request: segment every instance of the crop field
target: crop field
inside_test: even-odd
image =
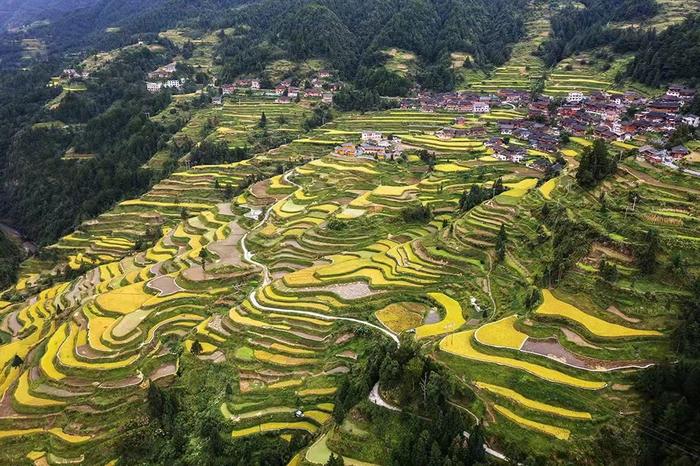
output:
[[[698,188],[630,160],[622,162],[617,182],[600,185],[616,208],[601,214],[597,197],[580,193],[569,173],[539,185],[541,173],[519,165],[481,162],[486,151],[481,140],[441,140],[432,133],[453,123],[454,114],[390,111],[341,116],[279,148],[241,162],[179,169],[138,199],[125,200],[95,219],[88,220],[50,247],[52,259],[31,259],[22,265],[20,281],[0,298],[0,372],[0,444],[24,455],[39,452],[86,464],[105,464],[114,459],[106,441],[136,412],[142,412],[149,385],[174,385],[194,369],[214,366],[231,387],[212,400],[212,411],[221,416],[226,436],[243,439],[263,434],[289,439],[297,431],[315,436],[297,458],[300,464],[325,462],[331,452],[341,452],[348,464],[366,465],[378,461],[369,454],[338,449],[344,435],[361,436],[364,429],[333,425],[332,412],[343,379],[371,340],[411,338],[454,375],[455,382],[478,394],[466,408],[483,417],[490,445],[522,438],[552,454],[569,449],[573,442],[591,439],[600,423],[613,419],[637,395],[616,388],[631,385],[633,372],[658,360],[668,342],[669,318],[648,296],[673,293],[657,282],[631,279],[636,265],[628,255],[634,241],[624,203],[632,186],[644,197],[634,215],[658,228],[663,242],[694,249],[698,206],[687,197]],[[572,218],[584,217],[599,228],[601,236],[561,282],[543,290],[537,284],[553,254],[549,227],[543,227],[540,213],[545,203],[562,205]],[[225,104],[212,137],[241,145],[265,108],[268,121],[285,116],[275,130],[298,129],[305,110],[300,107],[241,101]],[[400,135],[410,147],[402,160],[379,161],[330,155],[330,141],[357,141],[365,128]],[[459,198],[474,185],[489,187],[501,177],[507,190],[467,211],[459,211]],[[597,270],[601,257],[620,266],[620,279],[610,290],[600,291]],[[509,235],[504,259],[498,263],[494,247],[502,225]],[[436,165],[428,167],[414,151],[434,145]],[[194,116],[182,133],[195,136],[208,117]],[[231,199],[223,192],[226,185],[240,190]],[[72,270],[59,281],[53,270]],[[537,302],[528,308],[525,300],[534,293]],[[429,207],[424,219],[410,216]],[[9,453],[0,451],[0,460],[9,462]],[[24,362],[13,368],[15,354]]]

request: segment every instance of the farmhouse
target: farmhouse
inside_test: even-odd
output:
[[[477,102],[473,102],[472,107],[472,111],[475,113],[489,113],[490,111],[490,106],[487,102],[483,102],[479,101]]]
[[[146,82],[146,88],[148,92],[153,92],[151,93],[159,92],[163,86],[162,83],[158,82]]]
[[[310,89],[305,91],[305,96],[309,98],[320,98],[322,97],[322,93],[320,90],[316,89]]]
[[[357,150],[355,144],[351,142],[347,142],[339,146],[335,147],[335,152],[337,155],[354,157],[357,156]]]
[[[159,68],[154,71],[149,73],[148,76],[149,79],[163,79],[168,78],[176,72],[177,68],[177,62],[172,62]]]
[[[331,93],[323,93],[322,97],[322,101],[323,103],[332,104],[333,102],[333,94]]]
[[[687,114],[682,117],[682,122],[687,125],[695,128],[700,127],[700,116],[699,116],[692,114]]]
[[[223,96],[224,95],[230,95],[235,93],[236,89],[235,85],[233,84],[223,84],[221,87]]]
[[[584,94],[578,91],[574,91],[569,93],[566,99],[567,102],[574,103],[578,103],[584,100],[585,98]]]
[[[667,150],[658,150],[651,146],[646,145],[641,147],[638,151],[639,156],[643,157],[647,162],[655,164],[662,163],[667,156]]]
[[[372,141],[377,141],[382,139],[382,133],[376,131],[366,130],[361,132],[361,139],[363,142]]]
[[[676,160],[681,159],[689,155],[690,153],[689,149],[682,145],[678,145],[670,149],[670,156],[674,159]]]
[[[184,84],[186,79],[182,78],[178,80],[176,79],[167,80],[164,84],[163,82],[163,88],[168,88],[180,90]]]

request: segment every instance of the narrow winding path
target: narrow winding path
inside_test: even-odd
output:
[[[384,334],[395,342],[397,346],[400,346],[400,341],[397,335],[387,329],[363,320],[347,317],[335,316],[309,311],[294,310],[263,305],[259,303],[256,297],[257,291],[270,284],[271,280],[268,267],[264,264],[259,262],[254,258],[254,254],[248,249],[246,242],[249,234],[253,231],[262,226],[268,219],[272,209],[272,205],[265,210],[265,214],[258,224],[241,238],[241,247],[246,261],[262,269],[263,281],[259,287],[250,293],[249,298],[252,305],[259,309],[282,314],[307,316],[330,321],[345,321],[354,323],[365,326],[378,331]],[[373,387],[368,398],[370,402],[376,405],[389,410],[400,412],[400,408],[390,404],[382,399],[379,390],[379,383],[377,382]],[[508,461],[507,457],[501,453],[490,448],[484,443],[486,453],[504,461]],[[298,188],[301,186],[289,179],[289,175],[293,173],[293,169],[284,175],[283,179]],[[289,200],[293,193],[285,197],[283,201]],[[468,438],[469,433],[465,432]]]
[[[250,231],[241,238],[241,245],[244,255],[245,260],[261,269],[263,274],[263,281],[261,285],[250,293],[249,298],[250,302],[258,309],[284,314],[309,316],[323,320],[336,321],[344,321],[359,324],[381,332],[391,339],[399,346],[400,341],[397,335],[387,329],[363,320],[349,317],[336,316],[309,311],[294,310],[263,305],[259,303],[256,297],[257,291],[272,283],[268,267],[264,264],[259,262],[254,258],[254,254],[248,249],[246,242]],[[272,209],[272,205],[266,209],[264,216],[260,221],[251,231],[251,232],[263,225],[268,219]],[[289,179],[289,175],[293,172],[293,170],[286,173],[283,178],[287,182],[299,188],[298,184]],[[291,197],[293,193],[281,200],[285,201]]]

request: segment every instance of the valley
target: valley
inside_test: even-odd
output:
[[[56,63],[26,57],[42,80],[27,106],[8,105],[15,113],[0,142],[1,211],[31,237],[25,258],[0,248],[0,325],[0,463],[11,465],[282,465],[663,464],[694,464],[700,456],[700,438],[696,432],[700,305],[700,158],[697,80],[637,80],[645,65],[642,48],[667,47],[669,29],[694,27],[677,1],[643,3],[514,2],[474,2],[302,3],[271,10],[268,1],[203,8],[196,20],[189,16],[194,4],[171,11],[177,22],[161,12],[179,2],[156,2],[142,18],[125,3],[122,18],[97,31],[101,46],[86,50],[75,37]],[[586,18],[577,37],[564,27],[571,11],[613,6],[634,11]],[[42,55],[52,57],[54,44],[34,25],[14,34],[42,37]],[[660,34],[645,42],[642,28],[654,26]],[[23,236],[1,223],[14,244]],[[620,40],[619,29],[640,28]],[[608,43],[591,41],[596,32]]]

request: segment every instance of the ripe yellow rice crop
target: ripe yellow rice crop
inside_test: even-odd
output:
[[[632,150],[637,148],[637,146],[627,143],[620,141],[614,141],[613,140],[612,145],[619,147],[626,150]]]
[[[210,343],[202,341],[200,341],[200,344],[202,349],[201,354],[210,354],[217,350],[218,348],[214,345]],[[185,348],[189,351],[191,352],[192,346],[194,342],[193,340],[186,340],[185,343]]]
[[[334,204],[318,204],[320,205],[316,205],[309,207],[308,211],[319,211],[324,212],[329,214],[338,210],[339,206],[338,206]]]
[[[418,189],[417,185],[391,186],[385,185],[381,185],[373,190],[372,193],[379,196],[396,197],[400,197],[405,193],[409,191],[417,191]]]
[[[287,380],[273,383],[269,385],[268,386],[269,389],[280,389],[299,386],[303,384],[303,381],[299,379],[290,379],[292,380]]]
[[[283,366],[296,366],[312,364],[318,361],[314,359],[308,358],[302,358],[292,357],[284,355],[271,353],[263,350],[255,350],[254,353],[255,358],[261,361]]]
[[[463,317],[461,305],[454,299],[442,293],[436,292],[432,292],[427,295],[445,309],[445,318],[439,322],[430,324],[426,324],[416,328],[416,338],[420,339],[455,331],[466,322]]]
[[[321,396],[332,395],[337,391],[337,387],[326,387],[324,388],[314,388],[304,389],[297,392],[297,396]]]
[[[321,159],[317,159],[307,164],[315,167],[328,168],[340,171],[348,171],[362,173],[372,175],[376,175],[380,173],[375,170],[361,165],[345,165],[338,163],[328,162]]]
[[[19,378],[14,394],[15,400],[21,405],[33,407],[49,407],[60,406],[66,404],[63,401],[47,399],[34,396],[30,393],[29,372],[25,371]]]
[[[111,360],[108,362],[96,362],[94,361],[86,362],[76,359],[75,352],[77,338],[80,329],[76,324],[70,323],[68,336],[59,349],[57,357],[61,365],[66,367],[87,370],[110,370],[128,367],[135,363],[139,358],[138,353],[126,359],[120,360]]]
[[[314,354],[314,351],[306,349],[294,347],[284,344],[275,342],[269,347],[273,350],[293,354]]]
[[[445,163],[441,164],[438,164],[434,166],[435,171],[447,173],[465,172],[470,170],[469,168],[464,166],[453,163]]]
[[[303,322],[310,323],[317,326],[330,326],[335,325],[333,321],[317,319],[314,318],[295,315],[279,314],[274,313],[270,313],[269,316],[276,318],[293,320]]]
[[[519,350],[528,338],[528,335],[515,329],[514,324],[518,317],[517,315],[512,315],[491,323],[482,326],[475,331],[474,338],[481,344],[489,346]]]
[[[326,412],[314,410],[304,411],[304,417],[309,418],[313,420],[319,424],[325,424],[331,416]]]
[[[555,406],[527,398],[515,391],[508,388],[481,382],[475,382],[475,385],[479,388],[509,399],[522,406],[532,409],[563,417],[575,419],[588,420],[592,419],[591,413],[575,411]]]
[[[562,428],[534,421],[521,417],[504,407],[496,404],[494,407],[500,414],[523,427],[538,431],[554,437],[560,440],[568,440],[570,436],[571,432],[567,429]]]
[[[582,146],[587,147],[591,146],[594,144],[592,142],[587,140],[583,138],[571,136],[570,139],[573,142]]]
[[[235,307],[230,309],[229,314],[229,318],[234,322],[241,325],[259,328],[274,328],[283,330],[287,330],[291,327],[281,324],[273,324],[251,318],[247,316],[241,315]]]
[[[144,283],[140,282],[117,289],[100,295],[96,298],[96,302],[100,307],[106,311],[122,314],[127,314],[132,312],[139,308],[153,296],[144,292]]]
[[[551,193],[556,186],[558,180],[554,179],[550,179],[542,185],[540,186],[539,190],[545,199],[551,199]]]
[[[372,192],[368,191],[360,195],[351,201],[347,206],[358,208],[370,207],[373,203],[368,199],[371,193]]]
[[[177,208],[181,208],[193,210],[208,210],[211,206],[206,204],[196,203],[173,203],[154,201],[146,201],[138,199],[124,201],[118,205],[123,206],[129,206],[152,207]]]
[[[243,429],[232,431],[232,438],[238,438],[260,433],[282,430],[303,430],[313,434],[318,428],[313,424],[306,421],[299,421],[297,422],[269,422]]]
[[[528,178],[514,184],[510,184],[506,183],[506,186],[510,188],[510,189],[501,195],[519,198],[525,195],[528,191],[536,186],[537,182],[537,178]]]
[[[406,330],[418,327],[422,320],[422,316],[420,314],[411,311],[404,306],[398,303],[393,303],[376,312],[375,315],[382,324],[391,330],[398,333],[402,332]]]
[[[54,428],[46,430],[41,428],[34,428],[30,429],[21,429],[5,431],[0,431],[0,439],[4,438],[24,436],[47,432],[68,443],[81,443],[90,439],[90,436],[75,435],[66,433],[60,428]]]
[[[54,332],[47,343],[45,352],[40,359],[40,367],[43,373],[51,380],[62,380],[65,376],[55,366],[54,361],[57,355],[58,350],[60,346],[66,339],[66,326],[64,324]]]
[[[556,370],[528,362],[505,357],[481,353],[472,346],[471,340],[475,330],[468,330],[443,337],[439,346],[441,350],[454,355],[481,362],[490,363],[525,371],[542,379],[579,388],[594,390],[605,388],[606,384],[602,382],[585,380],[571,376]]]
[[[579,324],[592,334],[600,337],[611,338],[646,336],[658,336],[662,335],[660,332],[651,330],[644,330],[632,328],[609,322],[586,313],[574,306],[558,299],[547,289],[542,290],[544,300],[543,304],[536,310],[536,314],[542,315],[562,317],[575,322]]]
[[[366,212],[365,210],[345,207],[342,212],[336,214],[337,219],[348,220],[357,218],[365,214]]]
[[[320,409],[327,412],[332,412],[334,408],[334,404],[332,403],[320,403],[316,406]]]
[[[287,184],[285,180],[283,179],[283,175],[278,175],[271,178],[270,177],[270,181],[269,190],[289,190],[295,188],[293,185]]]

